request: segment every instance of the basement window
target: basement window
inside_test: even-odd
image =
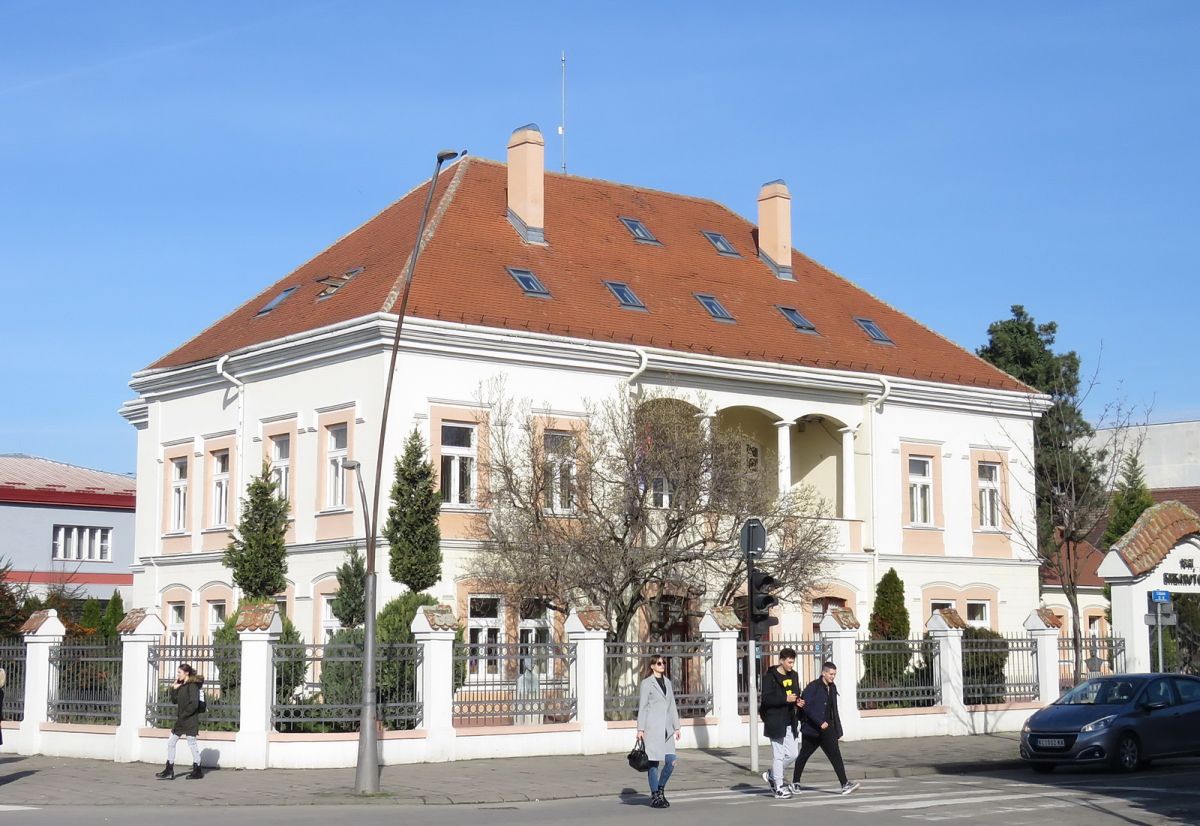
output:
[[[512,277],[517,281],[526,295],[549,298],[551,296],[550,292],[540,281],[532,271],[524,269],[510,268],[506,269]]]
[[[289,287],[278,294],[267,304],[256,313],[256,317],[260,317],[268,314],[275,309],[291,294],[295,291],[296,287]]]
[[[781,313],[798,331],[816,334],[817,332],[815,325],[796,309],[791,307],[777,306],[777,308]]]
[[[622,307],[633,309],[646,309],[644,304],[627,284],[621,282],[605,281],[604,283],[617,299]]]
[[[719,233],[710,231],[702,231],[702,233],[713,246],[720,255],[731,257],[741,257],[725,236]]]
[[[718,299],[711,295],[703,294],[695,294],[696,298],[715,320],[729,322],[735,322],[734,318]]]
[[[330,276],[317,279],[317,283],[323,285],[324,289],[317,295],[317,300],[322,300],[331,296],[348,283],[356,276],[362,272],[364,268],[360,267],[348,271],[339,276]]]
[[[626,227],[637,241],[650,244],[661,244],[648,229],[644,223],[638,219],[627,217],[620,217],[619,219]]]
[[[893,344],[894,343],[882,329],[873,321],[869,319],[860,317],[856,317],[854,320],[868,335],[872,340],[881,343]]]

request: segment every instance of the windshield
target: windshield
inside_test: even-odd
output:
[[[1134,681],[1126,680],[1107,679],[1105,680],[1093,680],[1083,683],[1069,691],[1056,701],[1056,705],[1122,705],[1131,702],[1138,686]]]

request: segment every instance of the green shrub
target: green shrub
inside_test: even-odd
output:
[[[964,651],[962,657],[964,700],[969,704],[995,704],[1004,703],[1007,697],[1005,689],[1006,681],[1005,670],[1009,655],[1008,646],[1001,634],[986,628],[967,627],[963,634]],[[994,641],[994,645],[983,646],[986,650],[968,651],[973,641]]]

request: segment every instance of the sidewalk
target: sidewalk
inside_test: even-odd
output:
[[[102,761],[0,754],[0,802],[12,805],[50,806],[55,805],[323,805],[365,802],[419,804],[475,804],[645,793],[645,776],[628,769],[624,754],[589,756],[511,758],[383,767],[380,796],[366,799],[353,794],[354,769],[296,770],[211,770],[202,781],[158,781],[152,776],[162,765],[120,764]],[[1009,769],[1019,766],[1017,734],[988,735],[846,742],[842,746],[850,778],[868,781],[873,778],[942,773],[966,773]],[[744,749],[682,750],[670,787],[676,790],[763,785],[761,779],[749,772],[749,751]],[[805,772],[805,783],[833,786],[836,781],[825,757],[817,752]],[[760,749],[760,771],[769,767],[769,748]]]

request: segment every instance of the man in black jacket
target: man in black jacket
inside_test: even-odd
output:
[[[819,748],[825,753],[835,771],[841,786],[840,794],[849,794],[859,787],[859,783],[848,781],[838,741],[844,735],[837,705],[837,690],[834,683],[837,671],[835,664],[827,661],[823,663],[821,677],[808,684],[802,694],[801,732],[802,742],[794,770],[792,788],[798,791],[802,773],[808,758]]]
[[[763,722],[764,735],[772,742],[772,769],[761,775],[774,792],[777,798],[786,799],[792,796],[791,788],[784,780],[787,765],[793,762],[797,755],[797,711],[804,703],[797,694],[799,680],[794,668],[797,653],[793,648],[785,647],[780,652],[778,665],[763,674],[759,712]]]

